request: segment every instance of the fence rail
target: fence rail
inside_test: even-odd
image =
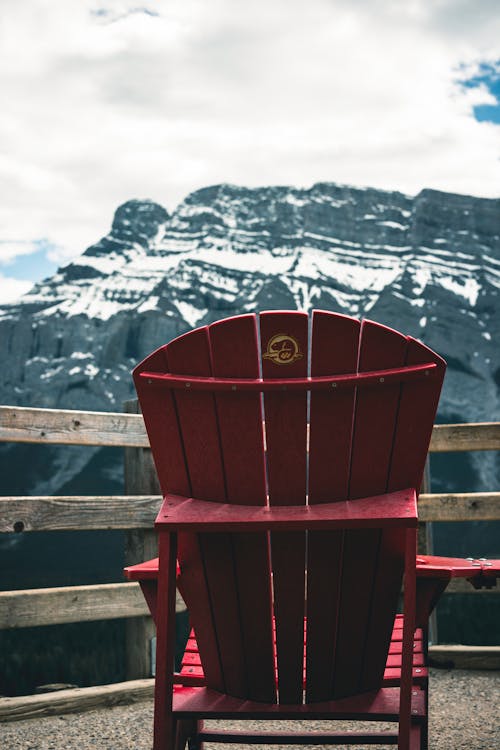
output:
[[[111,413],[0,406],[0,442],[122,447],[126,449],[126,489],[130,494],[118,496],[0,496],[0,532],[71,531],[79,530],[122,529],[129,532],[129,545],[136,562],[154,552],[151,530],[161,499],[157,491],[147,437],[142,416],[135,413]],[[137,642],[153,631],[138,584],[132,583],[108,584],[0,592],[0,629],[115,618],[129,618],[131,649],[128,672],[131,679],[146,677],[146,648],[137,648]],[[419,517],[421,522],[464,521],[500,521],[500,492],[475,493],[421,494],[419,504]],[[429,452],[500,450],[500,423],[435,425]],[[479,664],[493,668],[498,667],[500,649],[456,646],[452,648],[454,664]],[[449,592],[479,593],[463,580],[456,580],[447,588]],[[436,645],[431,651],[437,661],[448,658],[450,647]],[[12,715],[17,715],[16,699],[6,699],[12,707]],[[129,402],[127,411],[136,411],[135,402]]]
[[[44,444],[55,444],[149,448],[149,443],[142,416],[138,414],[65,410],[4,406],[0,406],[0,441],[25,442]],[[434,452],[471,451],[482,450],[500,450],[500,422],[471,423],[434,426],[429,451]]]
[[[119,496],[32,496],[0,497],[0,532],[65,531],[111,529],[151,529],[160,506],[161,495],[123,495]],[[419,519],[423,522],[462,521],[491,521],[500,520],[500,492],[480,493],[421,494],[419,500]]]

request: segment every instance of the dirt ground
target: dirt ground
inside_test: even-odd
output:
[[[0,726],[0,748],[7,750],[150,750],[152,743],[153,704],[149,701],[132,705],[65,715],[7,723]],[[500,672],[495,672],[433,669],[431,673],[430,710],[430,750],[500,750]],[[307,726],[312,730],[325,730],[333,726],[327,722],[309,722]],[[352,724],[342,723],[342,729],[353,728]],[[234,723],[220,722],[225,726],[236,728]],[[222,747],[207,744],[206,749]],[[366,746],[357,746],[357,750],[361,750]],[[263,746],[251,746],[259,750]]]

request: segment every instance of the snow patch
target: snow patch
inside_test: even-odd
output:
[[[40,378],[42,380],[46,380],[51,378],[58,374],[63,369],[61,365],[53,369],[50,369],[41,375]]]
[[[74,351],[71,355],[72,360],[73,359],[87,359],[92,357],[93,355],[90,353],[85,353],[78,351]]]
[[[364,267],[359,264],[351,262],[343,262],[334,256],[312,251],[309,247],[308,252],[301,252],[298,258],[297,263],[293,270],[293,276],[312,279],[325,278],[335,279],[337,283],[350,288],[358,292],[367,290],[379,292],[394,281],[401,272],[402,268],[392,260],[378,258],[378,263],[370,263]]]
[[[90,363],[88,363],[85,367],[84,374],[91,379],[93,379],[99,372],[99,368],[94,365]]]
[[[207,309],[200,309],[189,303],[184,301],[176,301],[175,304],[183,318],[190,326],[194,327],[199,320],[207,313]]]
[[[475,279],[471,277],[464,279],[458,279],[451,276],[441,276],[436,278],[436,282],[444,288],[462,297],[468,301],[471,306],[475,306],[480,289],[480,285]]]
[[[401,230],[402,231],[406,231],[408,227],[407,225],[403,225],[399,222],[391,221],[387,220],[389,221],[381,221],[377,222],[378,225]]]
[[[87,363],[83,371],[83,374],[88,378],[92,379],[99,373],[99,368],[93,364]],[[71,376],[75,375],[82,374],[82,369],[78,365],[69,370],[68,375]]]
[[[79,315],[84,315],[90,318],[97,318],[103,320],[107,320],[125,309],[130,309],[131,305],[127,305],[122,302],[107,300],[89,293],[73,300],[67,300],[58,306],[59,310],[71,317]]]
[[[420,267],[415,270],[413,276],[413,280],[415,285],[413,289],[413,293],[418,297],[423,293],[425,289],[431,278],[431,271],[427,268]]]
[[[72,262],[72,265],[84,268],[89,267],[94,269],[101,273],[108,275],[115,271],[126,263],[126,258],[114,252],[104,256],[86,256],[84,255]]]
[[[292,194],[288,194],[285,198],[285,202],[295,206],[302,207],[306,202],[305,200],[298,197]]]
[[[152,296],[146,300],[137,308],[137,312],[141,314],[147,311],[157,309],[159,298],[158,296]]]

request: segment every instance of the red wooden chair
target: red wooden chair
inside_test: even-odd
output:
[[[276,735],[204,730],[203,718],[300,719],[362,719],[398,722],[398,731],[356,735],[341,733],[295,735],[279,732],[280,742],[328,744],[397,744],[400,749],[427,747],[427,674],[424,661],[426,616],[455,567],[448,561],[422,557],[416,566],[417,497],[445,368],[444,361],[421,343],[378,324],[316,310],[310,327],[306,313],[273,312],[230,318],[183,335],[150,355],[133,373],[164,498],[156,523],[159,534],[159,560],[128,568],[128,578],[140,581],[157,625],[154,749],[197,747],[203,742],[276,742]],[[193,627],[179,675],[173,672],[176,584],[185,598]],[[418,581],[428,581],[416,594],[416,568],[427,571]],[[404,612],[396,614],[404,575]],[[479,573],[471,562],[470,575]]]

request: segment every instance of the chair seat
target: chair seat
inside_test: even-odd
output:
[[[202,686],[206,684],[196,638],[195,632],[191,629],[182,660],[180,673],[175,677],[177,683],[193,686]],[[383,687],[395,687],[399,686],[401,678],[403,615],[398,614],[395,619],[390,646],[383,679]],[[424,638],[422,629],[418,628],[415,632],[413,658],[413,680],[415,684],[424,685],[428,678],[427,660],[424,651]]]

